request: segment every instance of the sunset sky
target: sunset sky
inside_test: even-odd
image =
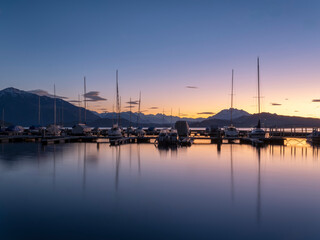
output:
[[[89,103],[90,109],[100,111],[105,108],[111,112],[115,97],[115,71],[119,69],[119,86],[123,108],[126,101],[138,99],[140,90],[142,94],[142,109],[150,113],[162,112],[163,107],[168,115],[173,108],[174,115],[178,115],[178,109],[188,117],[209,117],[198,112],[217,112],[230,106],[231,70],[235,71],[234,79],[235,107],[253,113],[257,112],[257,75],[256,58],[260,56],[261,74],[262,111],[274,113],[310,117],[320,117],[320,102],[311,102],[320,98],[320,1],[273,0],[215,1],[196,0],[122,1],[44,1],[18,1],[2,0],[0,6],[0,88],[15,87],[24,90],[41,89],[52,93],[55,82],[58,95],[65,96],[74,101],[83,91],[83,76],[87,77],[87,91],[100,91],[100,96],[109,100]]]

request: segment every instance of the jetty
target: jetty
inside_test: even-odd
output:
[[[201,143],[202,144],[230,144],[228,143],[237,144],[248,144],[256,146],[261,145],[284,145],[288,139],[296,138],[299,139],[305,139],[314,129],[312,128],[265,128],[266,136],[263,140],[254,139],[249,137],[249,130],[240,130],[238,137],[227,138],[229,137],[219,136],[209,136],[204,129],[191,129],[189,137],[193,144]],[[66,134],[65,136],[49,136],[24,134],[18,135],[0,135],[0,143],[30,142],[39,142],[44,145],[78,142],[89,142],[103,144],[109,144],[112,146],[136,143],[149,143],[154,144],[159,135],[154,133],[151,135],[138,136],[127,134],[119,138],[113,138],[108,136],[107,131],[106,134],[91,134],[80,136],[71,135]]]

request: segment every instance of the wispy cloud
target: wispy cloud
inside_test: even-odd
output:
[[[82,101],[76,100],[70,100],[67,102],[74,103],[80,103]]]
[[[160,109],[157,107],[151,107],[149,109],[153,110],[156,109]]]
[[[285,100],[290,100],[287,98],[285,98]]]
[[[196,86],[186,86],[186,88],[193,89],[198,89],[198,87]]]
[[[130,101],[126,102],[127,104],[136,105],[140,102],[137,100],[135,101]]]
[[[27,92],[35,94],[37,95],[40,96],[45,96],[53,98],[54,96],[55,95],[51,94],[44,90],[38,89],[29,91]],[[60,96],[56,95],[56,98],[65,99],[67,99],[67,97]]]
[[[93,102],[101,101],[105,101],[108,100],[99,96],[100,92],[96,91],[91,91],[89,92],[83,95],[87,98],[86,101]]]
[[[300,112],[297,110],[293,111],[296,112]]]
[[[269,103],[273,106],[281,106],[283,104],[277,103]]]
[[[320,102],[320,99],[313,99],[312,102]]]
[[[200,115],[211,115],[215,113],[213,112],[200,112],[196,114]]]

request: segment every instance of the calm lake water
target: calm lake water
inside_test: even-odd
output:
[[[23,239],[187,239],[320,239],[320,169],[318,149],[292,140],[287,146],[271,146],[259,149],[246,145],[223,145],[218,150],[217,145],[203,144],[196,144],[189,148],[167,149],[158,149],[152,144],[134,144],[114,147],[104,144],[83,143],[78,143],[44,146],[34,143],[0,144],[0,240]]]

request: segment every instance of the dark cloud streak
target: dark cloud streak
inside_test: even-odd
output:
[[[99,96],[100,92],[96,91],[91,91],[89,92],[83,95],[87,98],[86,101],[93,102],[101,101],[105,101],[108,100]]]
[[[281,106],[283,104],[277,103],[269,103],[273,106]]]
[[[200,115],[211,115],[215,113],[213,112],[200,112],[196,114]]]

